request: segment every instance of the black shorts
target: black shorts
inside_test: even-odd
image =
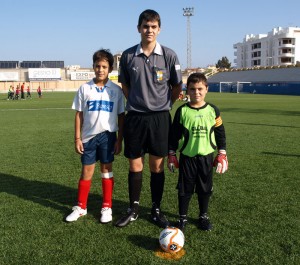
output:
[[[212,153],[205,156],[201,156],[189,157],[182,154],[180,155],[179,164],[179,175],[177,188],[180,196],[187,194],[193,194],[196,190],[196,193],[204,195],[209,195],[212,193],[213,183],[213,153]]]
[[[171,123],[171,117],[168,111],[159,112],[143,113],[130,111],[126,114],[125,118],[124,127],[124,146],[125,144],[124,153],[125,157],[132,159],[143,157],[145,153],[160,157],[165,157],[168,153],[168,138],[169,130]]]

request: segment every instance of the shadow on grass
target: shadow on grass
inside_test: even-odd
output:
[[[77,189],[54,183],[33,180],[29,180],[16,176],[0,173],[0,192],[1,192],[16,196],[24,200],[32,201],[45,207],[49,207],[55,210],[60,211],[63,215],[62,219],[65,220],[65,217],[70,213],[72,206],[76,205],[77,197]],[[102,201],[101,190],[98,194],[90,193],[88,200],[88,213],[92,215],[99,220]],[[114,221],[118,220],[123,214],[125,214],[128,207],[128,203],[114,198],[113,203]],[[140,212],[139,219],[144,219],[150,221],[150,214],[151,208],[140,206]]]
[[[272,109],[255,109],[237,108],[222,108],[222,112],[233,112],[250,113],[268,114],[275,115],[293,116],[300,116],[300,111],[288,111]]]
[[[267,152],[262,152],[262,154],[276,156],[291,157],[295,157],[299,158],[300,156],[300,154],[285,154],[281,153]]]
[[[34,202],[39,204],[45,207],[50,207],[55,210],[61,211],[64,215],[63,220],[70,212],[72,206],[76,205],[77,197],[77,189],[69,187],[54,183],[38,181],[34,180],[29,180],[19,177],[2,173],[0,173],[0,192],[2,192],[16,196],[22,199]],[[92,193],[89,194],[88,203],[88,209],[89,213],[93,215],[98,219],[100,214],[100,209],[102,201],[101,191],[99,191],[99,195]],[[114,200],[114,204],[120,208],[125,209],[128,205],[127,203],[118,200]]]
[[[227,122],[225,123],[238,124],[242,125],[261,126],[268,126],[273,127],[288,128],[300,128],[299,126],[294,126],[278,125],[265,124],[251,123],[245,123],[231,122]]]
[[[134,234],[136,235],[129,235],[128,238],[132,244],[136,245],[138,247],[148,250],[155,251],[159,246],[158,239],[159,235],[156,236],[158,237],[152,237],[140,235]]]

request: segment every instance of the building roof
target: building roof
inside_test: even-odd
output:
[[[274,83],[274,82],[278,83],[285,82],[300,82],[300,67],[294,67],[292,68],[281,68],[275,69],[253,70],[240,71],[226,72],[220,72],[214,75],[208,79],[208,83],[231,82],[242,82],[265,83]]]

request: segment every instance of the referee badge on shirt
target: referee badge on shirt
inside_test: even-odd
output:
[[[160,70],[156,70],[156,75],[157,81],[162,81],[163,79],[163,72]]]
[[[158,81],[162,81],[163,79],[163,73],[162,69],[158,68],[159,67],[154,66],[154,71],[156,76],[156,80]]]
[[[167,81],[168,77],[168,74],[166,69],[164,68],[160,68],[155,66],[154,68],[153,66],[153,76],[154,82],[161,84],[163,84]]]

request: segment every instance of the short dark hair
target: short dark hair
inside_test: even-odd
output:
[[[100,60],[104,60],[108,61],[110,68],[114,67],[113,66],[114,60],[114,58],[112,54],[109,49],[101,49],[97,51],[93,54],[93,68],[95,64],[95,63]]]
[[[193,73],[188,77],[187,82],[187,86],[186,84],[187,89],[189,85],[191,83],[197,83],[201,82],[206,86],[208,86],[207,81],[207,80],[206,76],[202,73]]]
[[[159,25],[160,28],[161,24],[161,20],[160,16],[156,11],[149,9],[148,9],[144,11],[140,14],[138,22],[138,27],[140,27],[143,21],[143,20],[150,21],[157,21]]]

